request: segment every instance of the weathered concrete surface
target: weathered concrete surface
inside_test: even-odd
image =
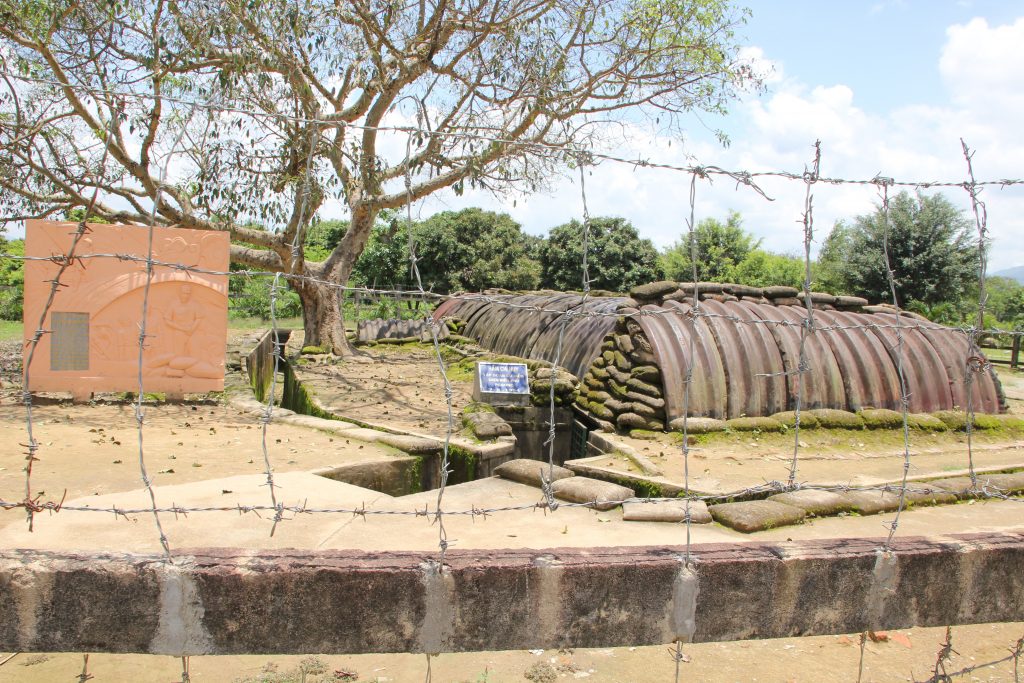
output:
[[[763,544],[694,546],[690,568],[683,564],[681,547],[468,551],[449,551],[443,568],[436,563],[437,553],[274,550],[197,550],[179,554],[173,567],[157,556],[113,554],[88,555],[22,550],[0,551],[0,650],[25,651],[149,652],[163,654],[425,652],[571,647],[594,647],[829,634],[920,626],[1024,620],[1024,533],[1005,533],[928,539],[920,537],[897,538],[887,555],[876,538]]]

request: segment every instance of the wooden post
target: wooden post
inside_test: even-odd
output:
[[[1019,359],[1021,340],[1021,335],[1014,335],[1013,337],[1010,361],[1010,367],[1015,370],[1019,368]]]

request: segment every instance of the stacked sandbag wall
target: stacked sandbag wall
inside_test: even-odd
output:
[[[607,429],[631,430],[635,429],[664,430],[666,425],[665,403],[661,373],[650,345],[639,324],[631,318],[619,317],[614,330],[605,337],[601,346],[601,352],[585,373],[579,388],[577,403]]]

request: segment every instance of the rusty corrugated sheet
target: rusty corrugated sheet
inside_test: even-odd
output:
[[[804,348],[809,370],[799,374],[801,328],[806,318],[806,312],[803,308],[791,306],[777,306],[747,303],[741,305],[751,306],[761,319],[774,322],[770,327],[782,353],[788,378],[789,409],[795,409],[799,383],[803,383],[802,409],[834,408],[847,409],[846,396],[841,373],[831,347],[816,334],[808,334]]]
[[[749,322],[755,319],[749,310],[735,302],[723,303],[708,299],[699,305],[709,314],[706,319],[715,338],[724,366],[727,389],[727,413],[730,418],[737,417],[770,414],[786,409],[785,388],[781,354],[762,324]]]
[[[726,396],[727,390],[724,368],[715,339],[706,319],[702,318],[692,319],[686,315],[690,305],[669,301],[664,309],[654,306],[645,306],[642,310],[651,314],[636,317],[653,348],[658,365],[662,368],[663,389],[668,420],[682,416],[684,411],[686,374],[691,364],[689,340],[693,339],[692,382],[688,398],[688,415],[713,417],[723,419],[727,416]]]
[[[913,412],[930,412],[953,408],[953,402],[949,378],[946,367],[936,353],[934,348],[920,331],[913,329],[904,329],[901,334],[903,339],[903,371],[909,394],[909,410]],[[894,367],[899,363],[900,354],[895,315],[873,314],[872,319],[864,322],[878,323],[870,329],[882,340]],[[904,319],[903,324],[909,324],[909,319]]]
[[[933,352],[934,363],[943,367],[950,394],[951,407],[965,409],[967,404],[966,377],[967,360],[970,346],[967,334],[962,330],[946,327],[927,321],[916,319],[910,320],[903,318],[900,323],[916,329],[904,330],[904,336],[919,335],[929,344]],[[1004,409],[1004,400],[1001,385],[990,368],[987,372],[975,373],[971,385],[973,407],[977,412],[997,413]],[[887,325],[896,325],[896,318],[895,314],[879,314],[879,317],[885,319]]]
[[[842,374],[848,409],[854,411],[869,407],[895,409],[900,409],[900,389],[898,376],[885,348],[877,336],[859,327],[864,324],[863,316],[836,311],[815,311],[815,321],[819,326],[834,328],[830,330],[821,330],[817,333],[830,344]]]

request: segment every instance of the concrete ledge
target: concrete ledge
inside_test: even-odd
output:
[[[388,553],[209,550],[178,554],[172,567],[153,556],[64,554],[32,551],[0,551],[0,650],[119,652],[170,654],[426,652],[572,647],[600,647],[846,633],[864,630],[1024,620],[1024,532],[896,539],[891,554],[881,553],[877,539],[694,546],[690,568],[682,563],[682,547],[471,551],[450,551],[443,569],[432,553]]]

